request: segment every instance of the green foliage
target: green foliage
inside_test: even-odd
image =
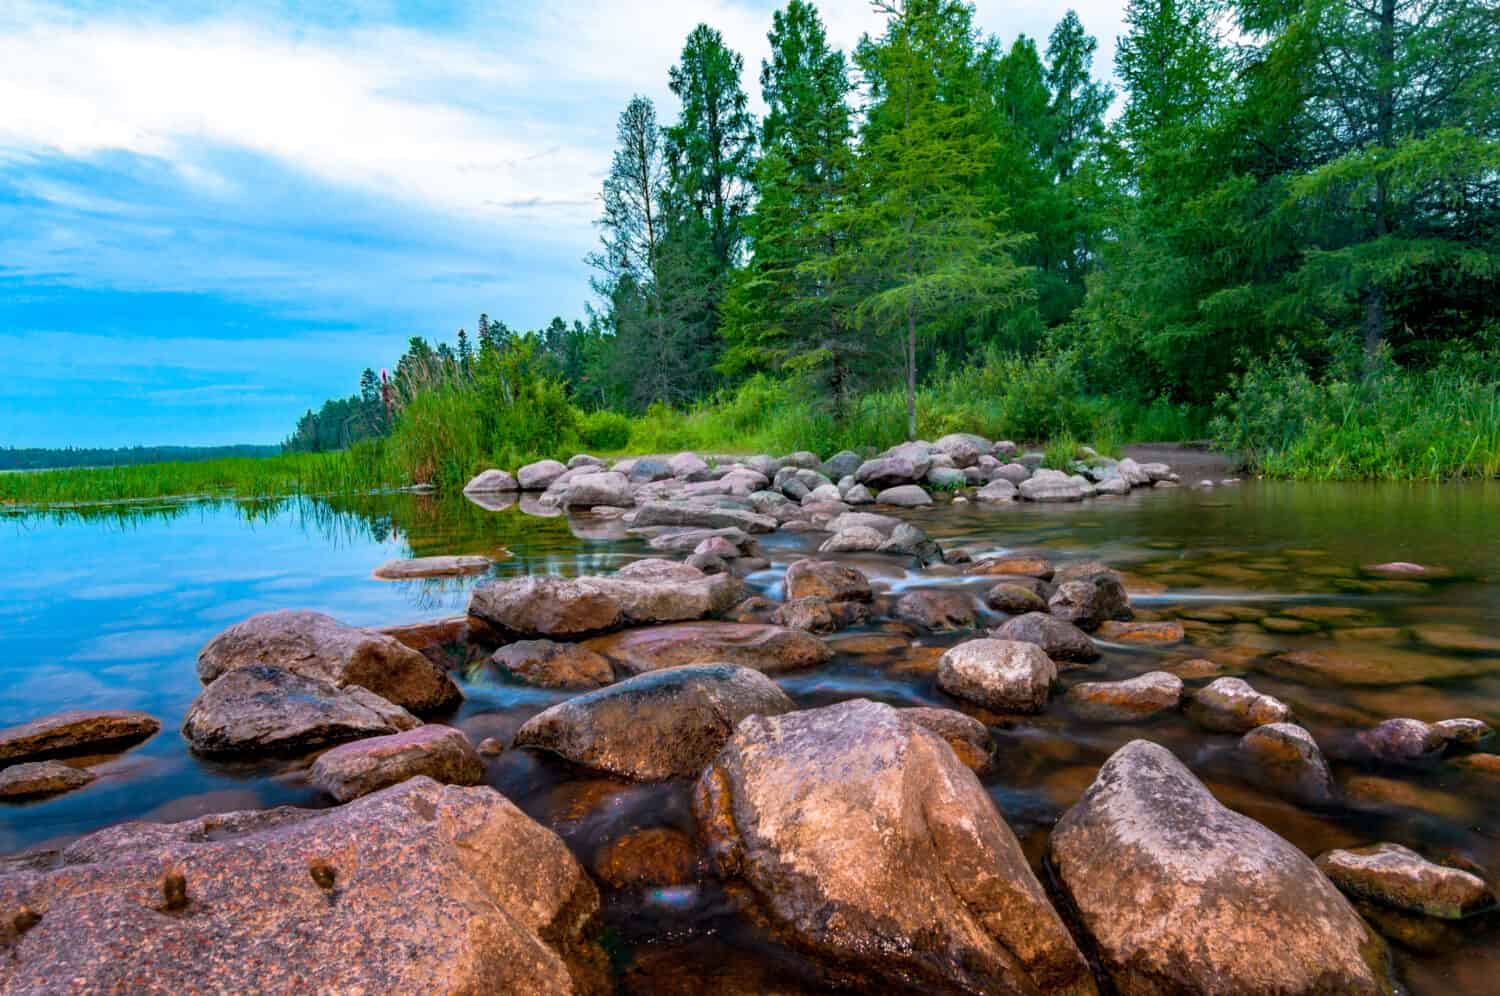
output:
[[[614,452],[624,450],[630,442],[631,421],[626,415],[606,410],[600,410],[585,414],[579,421],[578,431],[579,437],[584,446],[592,451]]]

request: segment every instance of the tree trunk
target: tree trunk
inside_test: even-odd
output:
[[[908,438],[911,442],[917,439],[916,389],[916,330],[913,311],[908,300],[906,311],[907,328],[906,357],[906,390]]]
[[[1396,0],[1381,0],[1377,46],[1380,60],[1376,80],[1376,119],[1377,143],[1387,155],[1394,145],[1396,68],[1395,33]],[[1379,351],[1385,339],[1387,320],[1383,289],[1372,284],[1365,290],[1364,347],[1367,372],[1374,369]],[[1376,173],[1374,216],[1374,234],[1377,239],[1390,235],[1393,227],[1390,219],[1388,180],[1384,170]]]

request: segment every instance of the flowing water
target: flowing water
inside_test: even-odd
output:
[[[1181,715],[1134,725],[1085,722],[1058,696],[1038,718],[986,716],[999,745],[998,764],[981,779],[1037,864],[1048,832],[1113,750],[1136,736],[1163,742],[1191,766],[1223,802],[1271,827],[1310,854],[1383,840],[1403,843],[1434,859],[1500,877],[1500,778],[1449,760],[1417,771],[1375,770],[1338,758],[1338,746],[1359,729],[1398,715],[1433,720],[1470,715],[1500,727],[1500,487],[1249,483],[1207,491],[1185,488],[1066,506],[944,506],[912,515],[946,547],[1039,554],[1055,561],[1100,559],[1122,571],[1140,616],[1183,621],[1189,642],[1169,647],[1106,646],[1101,662],[1063,673],[1063,682],[1122,678],[1201,657],[1287,702],[1330,755],[1343,799],[1330,809],[1306,809],[1255,787],[1233,760],[1234,736],[1202,732]],[[371,569],[394,556],[480,553],[497,558],[492,575],[601,573],[652,552],[617,521],[549,518],[405,494],[354,499],[171,503],[0,515],[0,727],[68,708],[138,708],[163,719],[164,732],[124,755],[84,759],[101,778],[81,791],[35,803],[0,806],[0,853],[61,840],[126,819],[175,820],[212,812],[286,804],[319,807],[329,802],[305,783],[306,762],[220,762],[195,758],[175,730],[198,690],[194,654],[214,633],[256,611],[310,607],[359,625],[391,625],[460,614],[475,579],[391,583],[373,579]],[[509,751],[490,763],[488,781],[561,835],[603,884],[609,945],[625,990],[644,992],[771,988],[799,978],[799,956],[768,941],[694,859],[688,784],[634,785],[594,776],[529,751]],[[828,666],[778,679],[800,706],[864,696],[898,705],[959,705],[934,687],[940,650],[974,633],[932,635],[880,621],[831,638],[838,652]],[[1404,983],[1416,993],[1493,993],[1500,964],[1500,915],[1453,923],[1382,916]],[[467,701],[447,720],[480,737],[509,738],[522,721],[566,694],[507,684],[481,663],[459,675]],[[889,592],[924,586],[962,587],[978,595],[994,582],[948,566],[928,570],[874,555],[850,559]],[[777,598],[784,566],[815,547],[822,534],[776,534],[761,541],[772,568],[748,578],[751,586]],[[1361,567],[1400,559],[1440,568],[1429,580],[1379,577]],[[1336,665],[1317,674],[1276,662],[1278,652],[1323,649]]]

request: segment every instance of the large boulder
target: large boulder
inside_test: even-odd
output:
[[[1042,503],[1079,501],[1093,494],[1093,485],[1080,475],[1066,475],[1060,472],[1043,469],[1018,485],[1018,490],[1021,497],[1029,501]]]
[[[608,684],[613,680],[613,671],[607,659],[577,644],[556,642],[544,639],[519,641],[497,649],[490,659],[492,664],[506,674],[526,684],[548,688],[593,688]]]
[[[895,527],[879,548],[879,552],[915,557],[925,565],[929,565],[943,562],[943,554],[941,549],[924,530],[909,523],[903,522]]]
[[[869,989],[877,979],[904,991],[1086,994],[1096,992],[1086,962],[1034,876],[1017,841],[975,776],[940,737],[886,705],[855,699],[820,709],[746,719],[700,778],[693,802],[701,833],[722,874],[745,882],[775,928],[826,964],[832,982]]]
[[[628,507],[635,504],[630,483],[626,475],[612,471],[583,474],[570,480],[562,497],[563,506],[569,508],[585,508],[597,506]]]
[[[642,458],[632,462],[628,467],[623,469],[631,485],[640,485],[668,479],[673,476],[671,468],[666,462],[649,458]],[[620,466],[616,464],[615,470],[623,470]]]
[[[657,780],[696,774],[720,751],[740,721],[751,715],[776,715],[793,710],[794,704],[769,678],[757,671],[728,664],[711,664],[673,668],[644,674],[552,706],[525,722],[515,736],[515,746],[545,749],[581,766],[636,780]]]
[[[517,479],[506,471],[497,469],[489,469],[482,472],[470,480],[463,489],[464,494],[494,494],[515,492],[521,489]]]
[[[934,502],[931,497],[925,489],[918,485],[911,484],[891,487],[879,491],[876,495],[876,503],[898,507],[920,507],[930,505]]]
[[[335,809],[320,811],[286,808],[214,815],[175,824],[127,823],[85,837],[56,852],[39,854],[0,877],[0,908],[14,910],[43,901],[40,920],[10,942],[0,965],[0,990],[14,993],[75,992],[372,992],[577,994],[606,991],[603,954],[589,934],[599,904],[596,889],[561,840],[489,787],[455,788],[418,778]],[[163,868],[173,869],[185,894],[163,887]]]
[[[1100,655],[1098,648],[1086,633],[1070,623],[1040,612],[1029,612],[1010,619],[994,630],[993,635],[1001,639],[1033,643],[1041,647],[1047,655],[1055,660],[1085,663],[1097,659]]]
[[[784,581],[787,599],[817,598],[833,601],[850,601],[869,602],[874,597],[868,578],[859,570],[836,563],[811,559],[802,559],[792,563],[787,569]]]
[[[613,575],[567,579],[552,576],[530,577],[491,581],[475,587],[470,595],[468,612],[506,633],[521,637],[568,637],[600,632],[624,626],[700,619],[722,613],[744,597],[743,584],[728,574],[709,575],[690,565],[655,559],[634,562]]]
[[[730,527],[737,527],[748,533],[768,533],[777,530],[777,519],[740,508],[689,501],[648,501],[636,509],[634,523],[635,527],[662,526],[701,527],[714,529]]]
[[[517,474],[517,478],[520,488],[525,491],[545,491],[569,470],[565,465],[555,460],[543,460],[521,467]]]
[[[954,709],[919,706],[901,708],[901,717],[934,733],[946,742],[965,766],[978,773],[985,772],[992,766],[997,746],[985,723]]]
[[[854,512],[850,511],[836,516],[825,525],[828,531],[836,533],[853,528],[868,528],[886,538],[892,535],[893,531],[902,524],[902,520],[893,516],[869,512]]]
[[[203,647],[197,658],[198,677],[206,685],[235,669],[253,666],[269,666],[324,681],[339,687],[359,686],[404,708],[422,712],[448,707],[463,697],[447,673],[418,652],[389,635],[349,626],[319,612],[283,610],[257,614],[225,630]]]
[[[1018,496],[1017,488],[1011,481],[997,477],[978,490],[976,494],[976,499],[982,502],[999,503],[1012,502],[1016,500]]]
[[[1382,843],[1352,850],[1334,850],[1317,857],[1317,867],[1348,895],[1412,913],[1445,919],[1458,919],[1493,907],[1497,900],[1484,880],[1469,872],[1431,862],[1408,848],[1395,843]]]
[[[924,478],[931,465],[930,456],[914,452],[884,457],[862,463],[855,472],[856,483],[862,484],[875,491],[918,482]]]
[[[1090,631],[1096,629],[1107,620],[1129,620],[1132,615],[1124,585],[1117,574],[1100,564],[1088,563],[1067,568],[1057,574],[1058,587],[1049,600],[1050,613],[1056,617]]]
[[[479,783],[484,773],[483,763],[473,745],[461,730],[443,725],[425,725],[404,732],[360,740],[338,746],[320,755],[311,768],[310,781],[340,802],[346,802],[420,775],[426,776],[444,784],[473,785]]]
[[[850,450],[844,450],[836,454],[823,464],[822,470],[830,479],[837,481],[845,477],[854,475],[863,461],[858,454]]]
[[[876,530],[865,526],[853,526],[836,532],[821,544],[818,549],[820,553],[877,552],[888,538]]]
[[[942,436],[933,443],[933,449],[947,455],[952,460],[955,467],[964,468],[972,466],[979,462],[981,456],[988,456],[992,449],[992,443],[983,437],[965,433],[956,433]]]
[[[126,710],[76,711],[58,713],[0,730],[0,765],[70,754],[99,753],[137,744],[160,731],[160,722],[146,713]]]
[[[710,663],[730,663],[770,673],[802,669],[823,664],[833,656],[826,643],[806,633],[778,626],[751,623],[697,622],[627,630],[587,641],[585,647],[612,660],[622,673],[632,675],[679,666]]]
[[[946,651],[939,660],[937,686],[949,694],[1000,712],[1019,713],[1036,713],[1044,709],[1057,675],[1055,664],[1039,647],[1030,643],[991,639],[981,639],[962,643]]]
[[[1383,944],[1333,886],[1302,852],[1257,822],[1227,809],[1164,747],[1138,739],[1117,750],[1078,803],[1063,816],[1048,841],[1048,861],[1111,985],[1123,996],[1172,993],[1251,994],[1384,994],[1392,991]]]
[[[674,456],[667,462],[674,476],[684,480],[703,480],[710,470],[709,465],[695,453],[685,451]]]
[[[216,679],[196,697],[185,718],[181,731],[194,750],[206,754],[263,753],[290,753],[314,749],[366,737],[385,735],[417,727],[421,723],[406,710],[356,684],[342,687],[315,677],[263,665],[240,666]]]

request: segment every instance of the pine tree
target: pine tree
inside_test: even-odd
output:
[[[857,311],[899,342],[905,374],[908,435],[917,438],[918,338],[940,324],[966,321],[987,310],[1002,310],[1029,298],[1028,271],[1015,263],[1010,254],[1024,243],[1023,237],[1001,231],[975,188],[995,151],[978,100],[982,78],[978,70],[971,8],[954,0],[877,0],[875,6],[890,18],[881,39],[862,43],[858,56],[872,98],[862,135],[860,170],[861,195],[843,219],[858,234],[860,264],[872,275],[872,292],[862,298]]]
[[[460,328],[457,334],[457,353],[461,372],[465,378],[472,376],[473,358],[473,350],[466,329]]]

